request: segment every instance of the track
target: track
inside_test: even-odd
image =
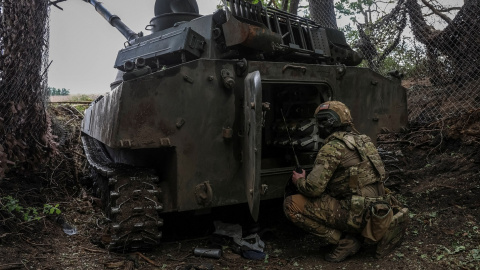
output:
[[[104,211],[111,220],[110,227],[111,239],[108,249],[121,252],[150,249],[158,245],[162,236],[160,229],[163,225],[163,221],[157,214],[163,210],[163,204],[160,203],[161,199],[161,191],[157,186],[159,180],[152,170],[115,164],[110,158],[102,143],[88,136],[83,135],[82,140],[87,158],[94,171],[94,178],[97,194],[102,200]]]

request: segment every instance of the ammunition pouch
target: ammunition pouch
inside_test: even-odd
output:
[[[391,197],[388,193],[387,195],[375,197],[366,197],[355,195],[351,197],[350,209],[347,224],[352,228],[359,231],[363,230],[362,233],[365,237],[377,239],[372,241],[377,241],[382,237],[391,221],[393,214],[391,207]]]
[[[366,224],[361,234],[370,242],[378,242],[384,236],[388,229],[393,218],[393,210],[391,206],[387,203],[383,202],[378,202],[371,205],[369,210],[370,210],[366,217]]]
[[[392,207],[393,216],[388,228],[383,237],[379,240],[377,244],[376,253],[375,257],[378,259],[383,257],[389,253],[397,246],[402,242],[409,223],[409,218],[408,214],[409,212],[408,208],[401,208],[398,204]],[[368,238],[365,240],[369,240]]]

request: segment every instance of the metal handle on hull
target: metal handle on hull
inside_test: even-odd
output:
[[[287,69],[291,68],[289,69],[299,69],[303,72],[301,73],[306,73],[307,69],[307,68],[303,66],[299,66],[290,64],[285,65],[282,69],[282,73],[284,73]]]

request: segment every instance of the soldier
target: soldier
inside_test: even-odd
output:
[[[326,261],[339,262],[358,252],[362,241],[372,244],[377,244],[376,257],[381,257],[388,253],[402,240],[407,222],[407,213],[408,209],[399,207],[397,202],[384,187],[385,169],[378,152],[368,136],[359,134],[353,127],[353,120],[348,109],[343,103],[336,101],[329,101],[318,106],[314,115],[317,121],[319,137],[324,139],[324,144],[317,154],[313,169],[306,178],[304,169],[301,173],[293,172],[291,181],[298,191],[291,195],[286,195],[284,203],[284,210],[287,217],[297,226],[319,237],[327,244],[335,244],[336,248],[330,253],[325,256]]]

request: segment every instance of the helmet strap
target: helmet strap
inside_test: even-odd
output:
[[[352,130],[358,134],[360,134],[360,132],[354,127],[353,122],[351,126],[350,126]]]

